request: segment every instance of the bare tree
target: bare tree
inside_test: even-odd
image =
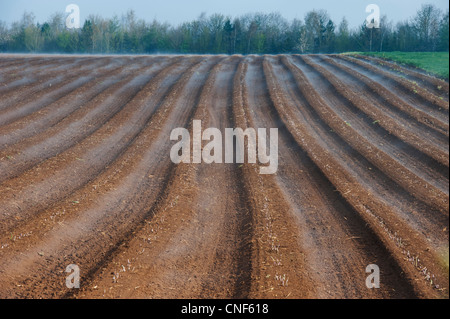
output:
[[[413,20],[413,24],[416,32],[418,36],[422,51],[423,50],[429,50],[434,51],[437,46],[439,34],[439,26],[442,14],[440,9],[431,4],[424,4],[421,8],[417,13]]]
[[[392,22],[388,21],[386,14],[381,17],[380,26],[380,30],[379,28],[380,36],[380,46],[379,51],[382,52],[383,50],[383,44],[388,35],[392,33]]]

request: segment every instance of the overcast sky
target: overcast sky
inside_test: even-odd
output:
[[[9,24],[15,21],[19,21],[24,11],[33,12],[38,22],[44,22],[55,12],[64,12],[67,5],[72,3],[80,6],[81,18],[81,24],[89,14],[98,14],[103,17],[109,18],[117,14],[119,17],[129,9],[135,10],[137,17],[151,22],[154,18],[161,22],[168,22],[174,25],[197,18],[203,12],[208,14],[219,13],[233,17],[252,12],[278,12],[288,20],[296,18],[303,19],[306,12],[316,9],[325,9],[337,25],[345,15],[352,28],[360,25],[366,18],[365,8],[369,4],[376,4],[380,7],[381,15],[386,14],[390,20],[396,22],[403,21],[413,16],[423,3],[430,3],[445,11],[449,9],[448,0],[322,0],[215,0],[74,0],[0,0],[0,20]]]

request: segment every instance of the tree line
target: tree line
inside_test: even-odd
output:
[[[131,10],[120,17],[106,18],[96,15],[90,15],[80,29],[67,29],[65,25],[66,15],[62,13],[55,13],[43,24],[35,23],[35,16],[31,13],[25,12],[21,20],[10,25],[0,21],[0,52],[67,53],[138,54],[170,53],[183,54],[269,54],[292,53],[335,53],[353,51],[449,51],[449,11],[443,12],[432,4],[426,4],[419,9],[415,16],[405,21],[394,24],[386,15],[381,17],[379,29],[368,28],[365,21],[357,28],[350,29],[345,16],[337,25],[325,10],[316,10],[308,12],[303,19],[288,21],[277,13],[252,13],[233,18],[218,14],[209,15],[201,14],[197,19],[175,26],[155,20],[148,22],[137,18],[135,12]]]

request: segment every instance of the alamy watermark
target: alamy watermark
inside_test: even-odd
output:
[[[380,271],[379,267],[375,264],[371,264],[366,267],[366,273],[370,273],[370,274],[366,279],[366,287],[370,289],[376,288],[380,288]]]
[[[374,4],[369,4],[366,8],[366,13],[370,13],[370,15],[366,17],[366,27],[370,29],[375,28],[380,28],[380,9],[378,5]]]
[[[258,158],[259,163],[269,165],[260,167],[260,174],[276,174],[278,167],[278,128],[270,128],[268,138],[266,128],[259,128],[256,130],[252,128],[248,128],[244,130],[240,128],[225,128],[224,136],[218,128],[207,128],[202,132],[201,120],[194,120],[193,125],[192,148],[192,161],[191,158],[191,139],[190,132],[185,128],[176,128],[172,130],[170,137],[170,141],[179,141],[171,147],[170,156],[173,163],[177,164],[182,163],[193,163],[198,164],[203,162],[208,164],[215,163],[238,163],[243,164],[245,160],[245,138],[247,141],[247,163],[256,163]],[[202,141],[209,142],[202,149]],[[266,144],[269,140],[269,146]]]
[[[69,13],[66,19],[66,27],[69,29],[79,29],[80,27],[80,9],[78,5],[74,4],[71,4],[66,7],[66,13]]]
[[[70,289],[76,288],[80,288],[80,269],[77,265],[73,264],[71,264],[67,266],[65,271],[70,274],[70,275],[66,277],[66,287]]]

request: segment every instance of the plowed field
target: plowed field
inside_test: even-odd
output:
[[[420,72],[373,58],[333,55],[224,56],[38,56],[1,55],[0,64],[0,298],[448,298],[449,207],[449,83]],[[176,127],[192,129],[193,120],[202,120],[203,128],[278,128],[278,172],[273,175],[259,175],[259,164],[172,164],[170,133]],[[380,289],[366,287],[366,266],[376,264],[380,270]],[[81,288],[66,288],[67,265],[79,265]]]

